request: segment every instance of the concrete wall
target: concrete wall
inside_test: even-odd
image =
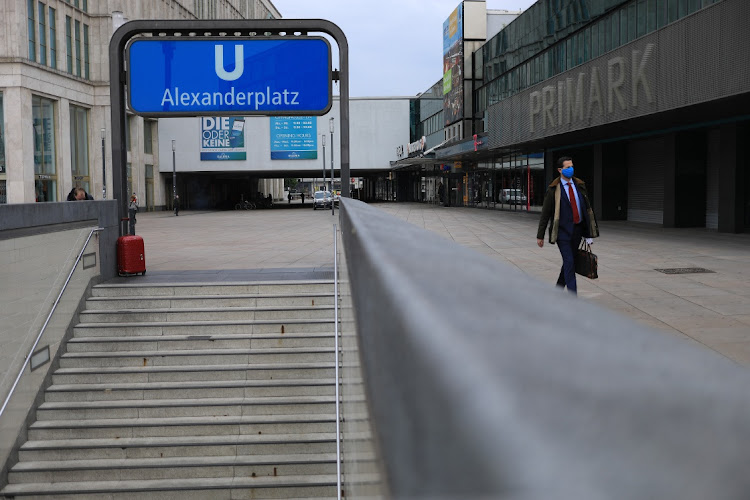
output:
[[[82,299],[91,283],[113,276],[115,271],[115,243],[117,235],[116,201],[0,205],[0,284],[0,347],[0,405],[5,401],[25,360],[45,322],[75,262],[93,228],[103,227],[104,230],[90,239],[84,251],[85,259],[79,262],[35,351],[48,347],[50,358],[54,360],[71,328],[71,321],[76,317]],[[12,457],[20,435],[54,364],[49,362],[33,372],[27,367],[4,413],[0,418],[0,468]]]

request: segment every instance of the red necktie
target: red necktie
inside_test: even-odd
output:
[[[568,193],[570,202],[572,207],[574,224],[580,223],[580,217],[575,196],[572,187],[572,183],[568,182]]]

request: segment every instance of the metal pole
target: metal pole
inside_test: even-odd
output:
[[[175,208],[174,205],[176,202],[177,189],[176,166],[176,141],[172,139],[172,153],[173,153],[172,157],[173,161],[172,160],[173,166],[173,209]]]
[[[106,129],[101,127],[102,153],[102,162],[103,182],[102,195],[102,199],[106,199],[106,193],[107,195],[106,186],[106,160],[105,145]]]
[[[329,125],[331,136],[331,166],[330,189],[331,195],[332,215],[336,214],[335,213],[333,195],[333,187],[334,165],[334,136],[333,138],[334,130],[334,119],[332,116],[329,120]]]
[[[325,159],[326,134],[321,134],[323,150],[323,180],[325,185],[326,171],[327,165]],[[313,189],[313,195],[314,197],[314,193],[315,189]]]

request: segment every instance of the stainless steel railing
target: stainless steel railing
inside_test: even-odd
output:
[[[336,419],[336,445],[337,479],[337,499],[341,500],[342,483],[341,482],[341,451],[340,412],[339,356],[338,307],[338,269],[337,246],[337,225],[333,224],[334,276],[334,333],[335,339],[334,343],[335,351],[335,397]]]
[[[94,233],[105,229],[98,227],[91,230],[68,275],[66,280],[61,289],[47,317],[28,354],[24,357],[24,362],[0,410],[0,418],[1,418],[12,396],[15,391],[22,376],[31,359],[31,357],[40,341],[54,313],[59,302],[69,283],[76,268],[82,257],[84,252],[87,247],[90,240]]]

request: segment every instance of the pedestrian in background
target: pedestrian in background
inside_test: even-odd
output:
[[[137,195],[134,191],[129,202],[128,208],[130,232],[131,235],[135,235],[136,214],[139,208]]]
[[[71,191],[67,197],[67,201],[93,200],[94,198],[89,194],[81,187],[74,187]]]
[[[575,273],[574,255],[583,237],[588,244],[592,244],[594,238],[599,236],[598,226],[588,196],[584,181],[574,176],[573,160],[569,157],[561,157],[557,162],[557,169],[560,174],[549,186],[545,195],[542,211],[537,234],[537,244],[541,249],[544,244],[544,233],[551,218],[552,220],[549,230],[549,243],[557,243],[563,261],[560,273],[556,285],[562,288],[566,287],[570,293],[577,294],[577,285]]]
[[[179,216],[180,202],[180,198],[178,194],[175,194],[173,202],[175,216]]]

